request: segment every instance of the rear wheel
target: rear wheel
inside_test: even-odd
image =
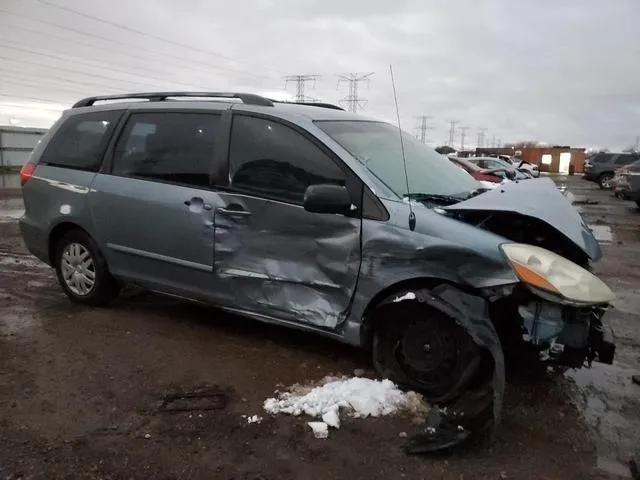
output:
[[[59,283],[69,298],[74,302],[86,305],[97,306],[105,305],[114,299],[119,294],[119,286],[109,272],[105,261],[96,244],[87,233],[79,229],[68,232],[59,240],[55,250],[55,267]]]
[[[612,183],[613,175],[609,173],[604,173],[599,176],[598,181],[599,187],[605,189],[609,189],[612,187]]]
[[[430,402],[444,404],[452,402],[468,389],[472,381],[477,381],[477,374],[481,367],[482,359],[481,350],[473,341],[464,329],[457,324],[455,320],[438,311],[415,302],[402,302],[407,305],[388,307],[379,313],[385,317],[379,319],[378,326],[374,332],[373,353],[375,367],[383,377],[388,378],[404,388],[421,392]]]

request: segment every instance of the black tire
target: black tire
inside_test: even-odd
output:
[[[462,327],[457,324],[455,320],[438,311],[415,302],[408,304],[382,309],[374,333],[372,353],[374,365],[381,376],[389,379],[403,388],[416,391],[424,395],[431,403],[443,405],[452,403],[474,384],[478,382],[479,372],[484,365],[482,351]]]
[[[609,173],[602,173],[598,178],[597,182],[601,189],[610,189],[612,188],[611,183],[610,183],[613,178],[613,174]]]
[[[109,272],[105,259],[94,241],[87,233],[80,229],[76,229],[68,232],[60,238],[55,248],[54,264],[59,282],[66,295],[75,303],[91,306],[105,306],[118,296],[121,287]],[[68,268],[72,258],[68,253],[72,247],[88,254],[82,263],[82,267],[75,265],[76,269],[83,268],[82,272],[77,273],[85,279],[90,278],[90,274],[93,274],[94,281],[91,287],[80,293],[79,288],[70,281],[65,280],[63,269]],[[92,263],[90,268],[83,267],[89,257]]]
[[[636,202],[635,202],[639,209],[640,207],[640,199],[637,199]]]

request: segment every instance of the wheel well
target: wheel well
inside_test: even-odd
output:
[[[86,231],[76,224],[71,222],[64,222],[55,226],[49,235],[48,246],[48,255],[51,265],[54,265],[55,259],[55,250],[57,245],[59,241],[64,235],[73,230],[78,230],[82,231],[86,233]]]
[[[377,293],[369,303],[364,312],[362,319],[360,336],[362,340],[361,345],[368,349],[372,346],[373,334],[376,326],[382,317],[375,314],[376,310],[380,303],[393,294],[402,292],[407,290],[430,289],[445,283],[450,284],[463,291],[469,292],[473,292],[474,289],[459,284],[455,284],[450,281],[438,278],[425,277],[403,281],[390,286]],[[432,308],[426,306],[424,308]]]

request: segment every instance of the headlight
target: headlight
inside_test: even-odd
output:
[[[586,270],[572,262],[552,252],[542,248],[525,244],[503,244],[501,248],[521,281],[533,287],[564,298],[572,302],[584,304],[598,304],[611,302],[615,296],[605,283]]]

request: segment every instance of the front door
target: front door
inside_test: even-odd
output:
[[[362,185],[331,154],[302,132],[268,117],[250,116],[235,113],[233,118],[229,156],[229,192],[220,194],[223,206],[215,210],[215,276],[222,303],[228,306],[287,321],[304,323],[325,328],[334,328],[346,317],[356,286],[360,264],[361,217],[359,213],[351,216],[308,213],[302,206],[305,190],[310,184],[335,183],[346,185],[352,195],[352,202],[358,207]]]
[[[97,236],[113,274],[165,292],[206,299],[212,295],[214,239],[214,212],[221,199],[211,186],[216,183],[213,179],[216,136],[220,134],[220,115],[208,113],[155,112],[133,113],[129,118],[113,151],[111,168],[97,175],[90,196],[90,203]]]

